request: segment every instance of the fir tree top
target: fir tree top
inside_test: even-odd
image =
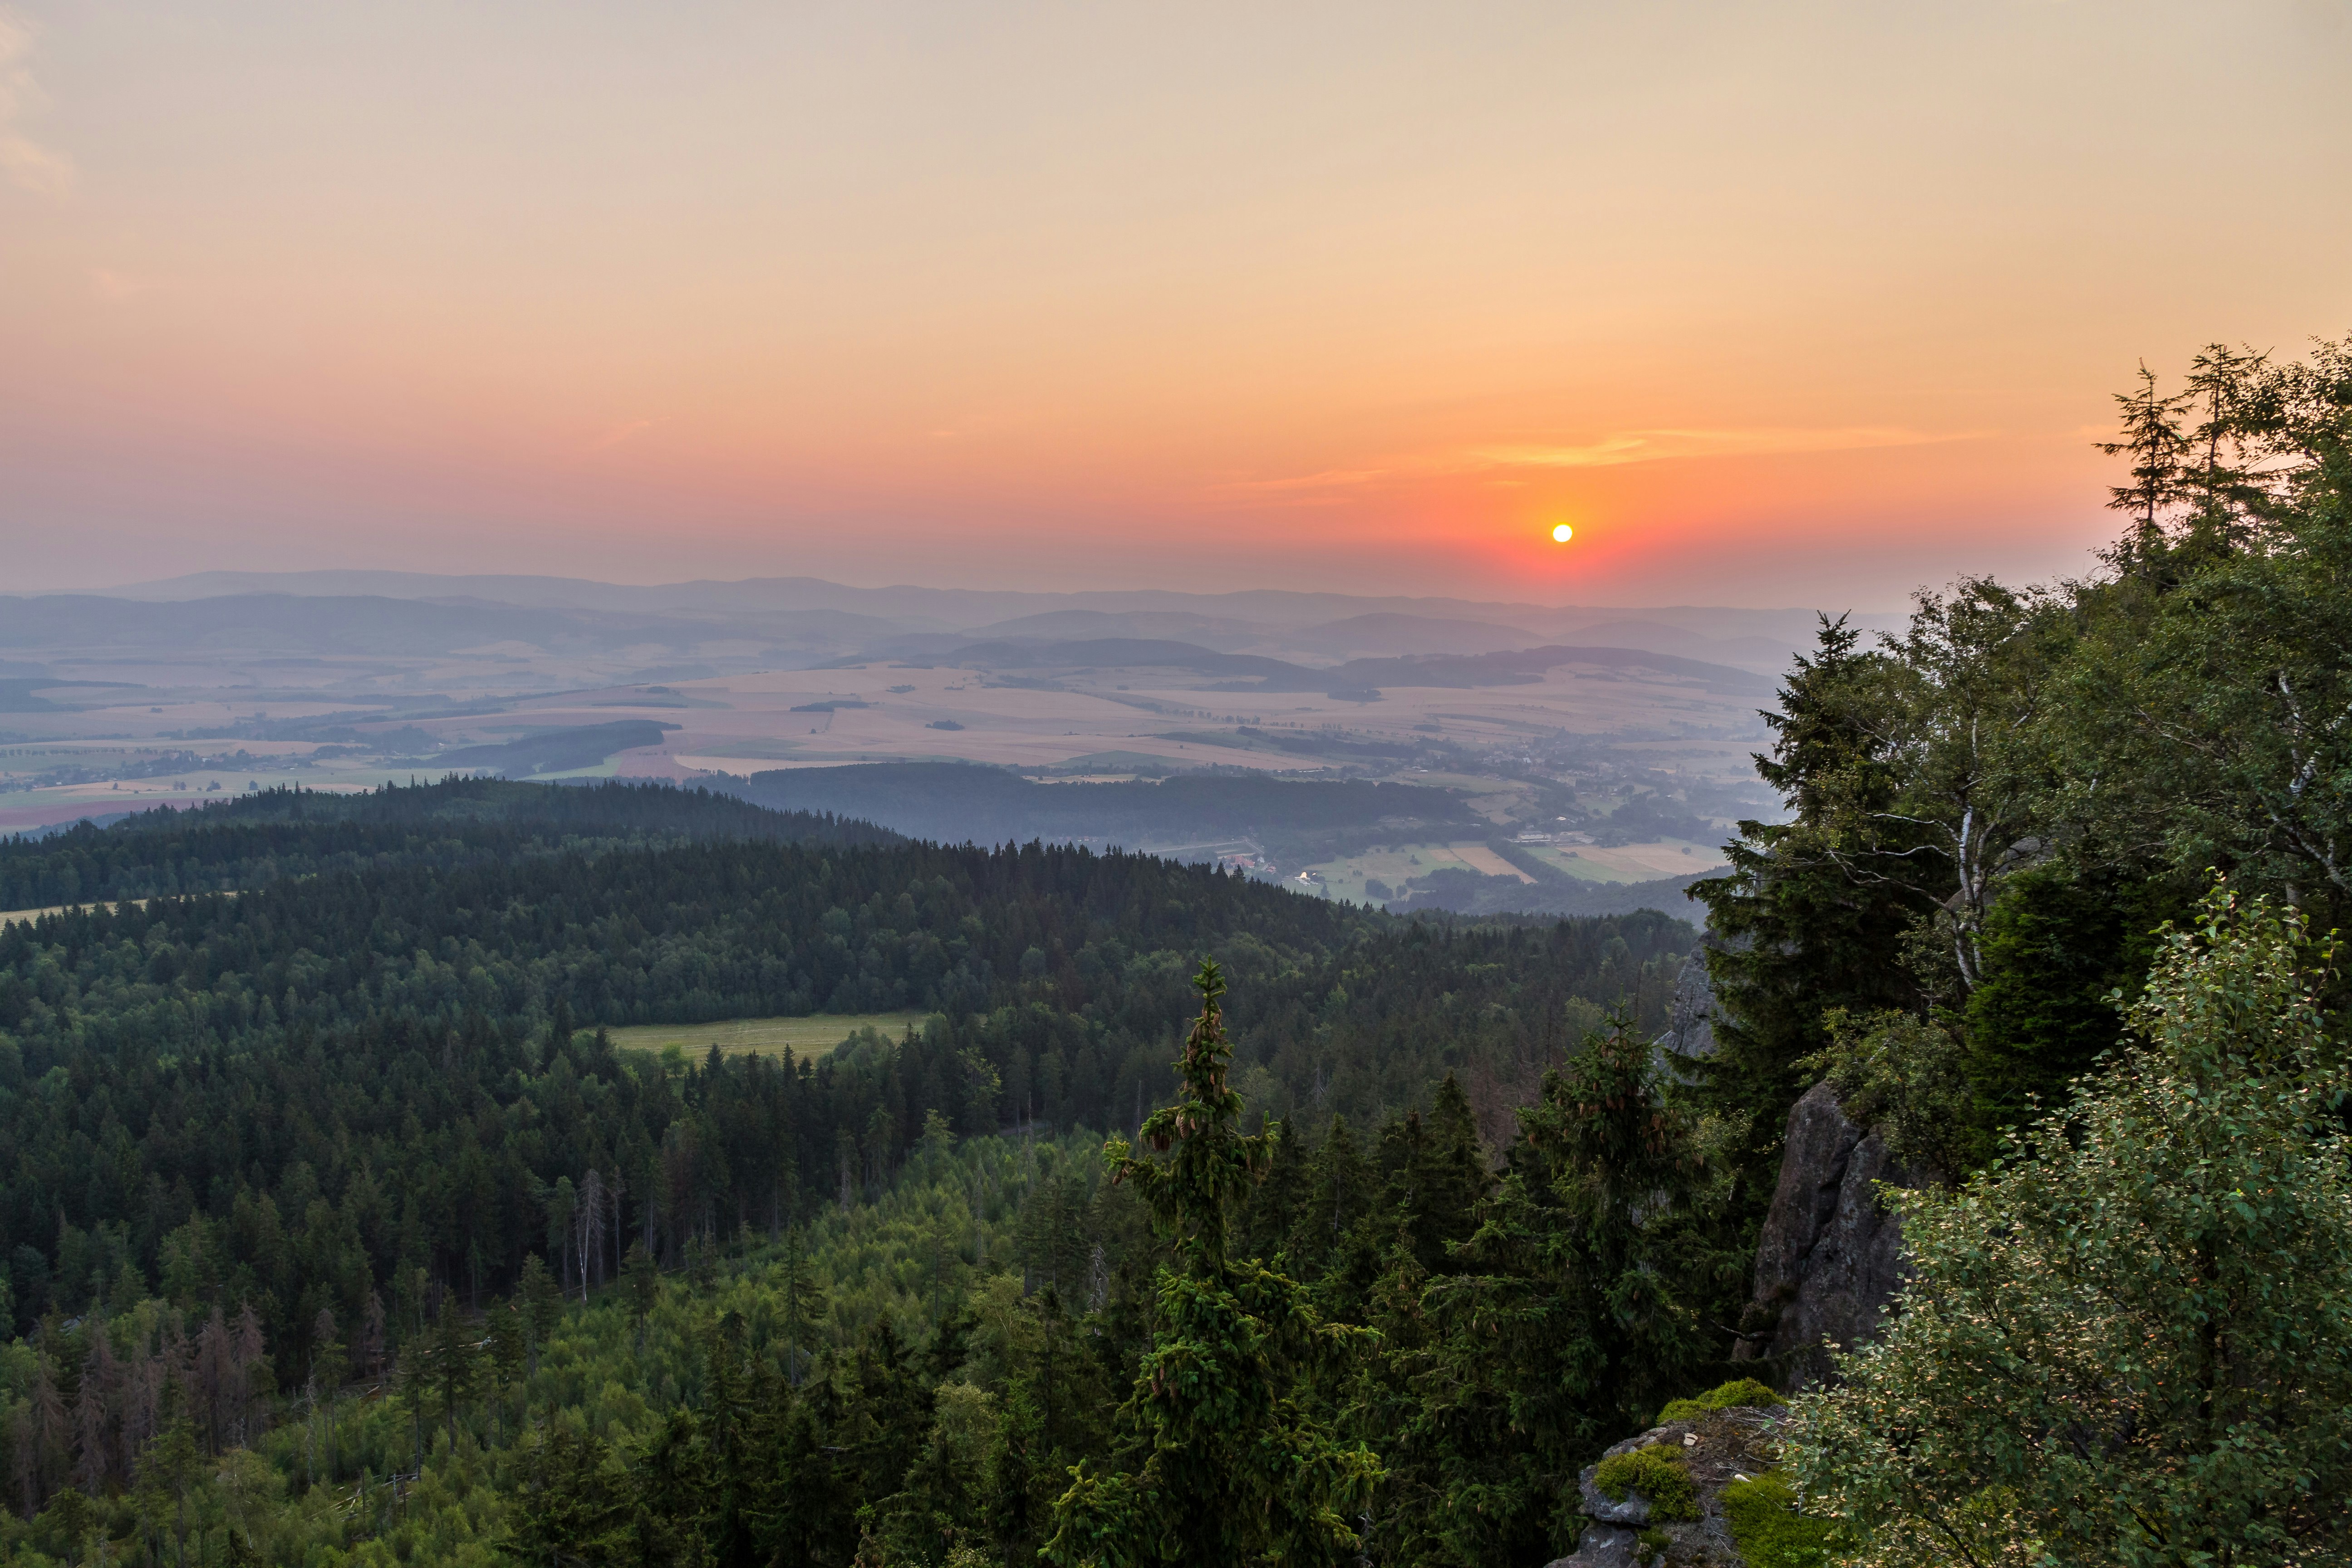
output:
[[[1192,982],[1202,998],[1202,1010],[1190,1031],[1178,1066],[1181,1082],[1177,1103],[1156,1110],[1139,1129],[1140,1140],[1158,1155],[1174,1154],[1163,1161],[1139,1155],[1124,1139],[1112,1138],[1105,1150],[1114,1182],[1131,1181],[1146,1201],[1162,1232],[1176,1239],[1189,1273],[1204,1277],[1220,1273],[1225,1265],[1229,1207],[1268,1165],[1276,1133],[1245,1136],[1237,1130],[1243,1098],[1227,1082],[1233,1047],[1224,1033],[1219,1002],[1226,985],[1214,959],[1204,959]]]

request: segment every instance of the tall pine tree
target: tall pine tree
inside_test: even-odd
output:
[[[1157,1333],[1121,1416],[1112,1465],[1092,1476],[1081,1466],[1055,1508],[1055,1532],[1045,1553],[1059,1568],[1121,1568],[1145,1563],[1352,1564],[1360,1549],[1354,1525],[1381,1472],[1369,1448],[1343,1445],[1307,1396],[1315,1364],[1340,1354],[1360,1333],[1324,1323],[1298,1283],[1257,1263],[1228,1257],[1229,1228],[1241,1198],[1270,1156],[1268,1139],[1238,1132],[1243,1100],[1226,1080],[1232,1051],[1220,1017],[1223,978],[1212,960],[1194,977],[1202,1006],[1178,1062],[1181,1099],[1148,1118],[1139,1137],[1161,1160],[1136,1154],[1119,1138],[1106,1146],[1115,1180],[1134,1184],[1176,1250],[1177,1265],[1159,1273]]]

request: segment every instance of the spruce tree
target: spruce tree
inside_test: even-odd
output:
[[[2181,419],[2191,402],[2189,393],[2162,394],[2156,374],[2141,364],[2137,390],[2114,397],[2122,415],[2123,434],[2121,440],[2098,444],[2098,450],[2108,455],[2128,455],[2131,461],[2129,484],[2111,487],[2110,508],[2126,513],[2134,522],[2134,532],[2116,548],[2117,563],[2127,568],[2158,559],[2164,552],[2163,523],[2168,515],[2194,493],[2186,467],[2191,443],[2181,428]]]
[[[500,1544],[507,1553],[524,1563],[552,1568],[601,1568],[642,1561],[635,1550],[633,1497],[629,1479],[611,1463],[609,1451],[600,1437],[557,1426],[544,1435],[524,1459],[522,1482],[508,1509],[509,1533]]]
[[[1741,1292],[1744,1255],[1711,1242],[1704,1220],[1721,1202],[1699,1124],[1669,1099],[1651,1047],[1621,1016],[1546,1078],[1540,1101],[1518,1112],[1522,1134],[1471,1238],[1448,1251],[1447,1266],[1403,1312],[1415,1333],[1397,1335],[1387,1378],[1368,1387],[1357,1420],[1396,1430],[1396,1477],[1379,1518],[1388,1557],[1463,1563],[1539,1561],[1570,1548],[1582,1524],[1575,1475],[1609,1441],[1646,1426],[1664,1399],[1699,1384],[1700,1370],[1729,1348],[1710,1325]]]
[[[526,1257],[518,1292],[527,1329],[530,1375],[537,1375],[541,1351],[562,1321],[564,1306],[560,1288],[541,1256],[535,1253]]]
[[[1239,1133],[1242,1099],[1226,1080],[1232,1053],[1220,1014],[1224,981],[1214,961],[1204,961],[1194,981],[1202,1007],[1178,1062],[1181,1098],[1145,1121],[1139,1138],[1160,1159],[1136,1153],[1116,1137],[1105,1148],[1114,1181],[1135,1185],[1175,1251],[1177,1266],[1159,1272],[1157,1332],[1129,1398],[1120,1410],[1118,1441],[1111,1464],[1095,1475],[1081,1465],[1055,1509],[1055,1531],[1044,1554],[1060,1568],[1120,1568],[1142,1563],[1352,1564],[1361,1547],[1353,1524],[1381,1473],[1369,1448],[1344,1445],[1306,1396],[1316,1364],[1344,1354],[1360,1333],[1324,1323],[1299,1284],[1255,1262],[1228,1257],[1229,1228],[1243,1197],[1271,1155],[1266,1138]]]
[[[442,1406],[448,1438],[454,1449],[457,1416],[462,1404],[475,1394],[481,1375],[474,1325],[457,1311],[454,1291],[446,1295],[428,1345],[432,1380]]]
[[[623,1264],[622,1272],[626,1287],[637,1351],[644,1354],[647,1327],[651,1315],[659,1302],[661,1288],[658,1271],[652,1259],[641,1244],[632,1243]]]
[[[1714,1057],[1691,1063],[1698,1103],[1723,1116],[1744,1145],[1743,1174],[1759,1211],[1776,1172],[1787,1111],[1813,1078],[1804,1061],[1830,1044],[1822,1014],[1841,1006],[1859,1013],[1916,1007],[1920,998],[1903,960],[1919,900],[1909,889],[1908,858],[1874,855],[1868,875],[1857,875],[1856,856],[1872,850],[1851,831],[1854,820],[1888,810],[1903,779],[1872,722],[1886,671],[1886,656],[1857,651],[1859,634],[1844,622],[1822,616],[1814,653],[1799,657],[1780,695],[1780,709],[1761,716],[1775,734],[1771,753],[1755,758],[1758,771],[1782,797],[1793,818],[1785,823],[1742,821],[1738,840],[1727,846],[1730,874],[1695,884],[1690,894],[1708,906],[1711,936],[1705,956],[1720,1009]]]

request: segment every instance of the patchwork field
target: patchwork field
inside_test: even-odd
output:
[[[1353,902],[1382,902],[1383,895],[1367,890],[1367,883],[1379,882],[1395,896],[1407,883],[1450,867],[1528,883],[1535,880],[1480,842],[1395,844],[1315,864],[1292,882],[1334,898]],[[1676,841],[1614,848],[1523,846],[1523,851],[1584,881],[1607,883],[1638,883],[1718,869],[1723,864],[1720,852]]]
[[[1285,771],[1319,769],[1348,759],[1344,748],[1318,754],[1316,740],[1407,744],[1434,735],[1481,747],[1511,744],[1517,736],[1595,733],[1678,724],[1709,729],[1745,722],[1748,704],[1665,675],[1642,679],[1562,665],[1541,679],[1487,690],[1395,686],[1370,702],[1317,693],[1212,691],[1209,682],[1165,669],[1099,668],[1046,682],[995,683],[971,670],[908,668],[881,664],[732,676],[670,687],[697,704],[687,712],[645,707],[641,715],[680,726],[664,745],[617,758],[623,776],[673,776],[696,770],[746,775],[774,767],[959,758],[1036,769],[1126,773],[1215,766]],[[537,700],[520,709],[549,723],[639,716],[620,691]],[[1748,767],[1744,739],[1705,759],[1733,776]],[[1719,748],[1695,736],[1674,750]],[[840,703],[823,712],[794,711]]]
[[[1525,845],[1526,852],[1583,880],[1615,883],[1638,882],[1716,870],[1726,864],[1720,847],[1683,841],[1662,841],[1605,848],[1588,845],[1568,846]]]
[[[870,1028],[886,1036],[897,1037],[927,1016],[917,1011],[863,1015],[824,1015],[734,1019],[687,1025],[659,1024],[614,1028],[609,1031],[615,1045],[622,1049],[658,1052],[672,1045],[678,1046],[688,1057],[699,1058],[715,1044],[722,1054],[781,1055],[788,1049],[800,1060],[823,1056],[861,1030]]]
[[[1394,892],[1406,883],[1448,867],[1475,871],[1483,875],[1508,876],[1523,882],[1533,881],[1479,841],[1450,843],[1399,844],[1310,866],[1308,883],[1328,896],[1353,902],[1383,902],[1383,895],[1366,892],[1367,881],[1378,881]]]

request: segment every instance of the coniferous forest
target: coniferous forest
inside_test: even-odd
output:
[[[2120,539],[2088,579],[2033,588],[1972,580],[1920,598],[1906,632],[1871,646],[1833,618],[1784,680],[1759,767],[1787,815],[1742,826],[1701,934],[1661,915],[1555,922],[1391,917],[1151,858],[1046,845],[947,846],[688,790],[446,781],[350,799],[283,792],[0,847],[0,904],[76,905],[0,931],[0,1234],[10,1343],[0,1354],[9,1561],[757,1564],[1545,1563],[1577,1542],[1580,1470],[1674,1401],[1775,1364],[1739,1358],[1770,1326],[1750,1276],[1791,1104],[1818,1082],[1932,1181],[1899,1207],[1918,1270],[1883,1336],[1790,1408],[1786,1460],[1799,1521],[1746,1547],[1754,1563],[2283,1563],[2339,1560],[2352,1543],[2352,1198],[2346,1195],[2344,992],[2330,941],[2352,898],[2352,341],[2289,362],[2217,347],[2122,398]],[[817,1055],[665,1057],[615,1047],[622,1025],[890,1010],[923,1020]],[[1714,1054],[1666,1059],[1654,1046],[1687,959],[1713,977]]]

